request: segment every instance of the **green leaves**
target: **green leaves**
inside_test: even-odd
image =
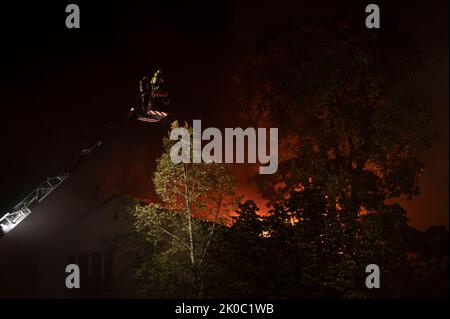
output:
[[[142,246],[142,250],[150,254],[135,254],[137,260],[132,267],[137,284],[139,295],[149,297],[153,296],[170,298],[179,297],[189,298],[202,297],[204,292],[204,286],[203,279],[210,270],[211,264],[208,254],[215,241],[217,224],[225,223],[229,217],[229,211],[233,204],[235,189],[235,179],[226,165],[221,164],[189,163],[174,164],[170,157],[170,150],[174,142],[167,137],[163,139],[164,151],[158,160],[153,180],[156,192],[162,200],[161,204],[142,205],[136,202],[131,211],[133,227],[131,236],[132,242]],[[171,127],[177,127],[178,123],[174,122]]]

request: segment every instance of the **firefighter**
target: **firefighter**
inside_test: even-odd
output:
[[[151,86],[151,102],[150,109],[155,109],[160,110],[169,103],[168,96],[168,92],[166,88],[165,82],[162,71],[159,68],[154,74],[150,82]]]
[[[146,113],[150,105],[152,92],[152,87],[149,79],[146,75],[140,80],[139,87],[139,96],[138,105],[140,109],[139,111],[144,114]]]
[[[161,111],[163,107],[169,104],[168,94],[163,76],[161,70],[157,69],[151,78],[144,76],[140,81],[138,103],[139,111],[138,111],[141,115],[146,116],[148,115],[150,110],[154,110]]]

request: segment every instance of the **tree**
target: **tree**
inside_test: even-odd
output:
[[[236,72],[235,81],[238,101],[247,108],[244,115],[252,125],[278,127],[280,139],[278,174],[260,176],[256,178],[261,192],[274,206],[272,217],[266,219],[266,226],[274,237],[282,236],[285,229],[295,228],[303,242],[297,251],[311,252],[310,260],[318,260],[315,274],[321,278],[311,278],[313,285],[326,286],[342,296],[359,296],[357,273],[363,272],[364,266],[376,261],[392,275],[405,263],[407,249],[405,243],[407,224],[406,212],[398,205],[387,202],[401,196],[413,197],[419,194],[419,178],[424,168],[421,158],[429,149],[436,134],[433,109],[421,95],[409,92],[405,86],[420,69],[420,58],[411,45],[411,39],[406,31],[386,23],[382,29],[372,32],[361,27],[359,20],[346,17],[328,25],[294,28],[265,39]],[[294,220],[294,226],[286,222],[286,218]]]
[[[408,33],[387,25],[378,32],[368,32],[359,26],[359,21],[346,20],[326,26],[312,27],[291,30],[266,40],[240,67],[235,76],[236,89],[238,101],[247,108],[243,115],[254,125],[279,127],[280,133],[280,155],[282,164],[278,173],[271,176],[262,176],[264,182],[260,186],[268,198],[281,198],[285,192],[314,183],[327,188],[330,195],[336,195],[344,199],[351,193],[353,199],[370,206],[374,202],[402,195],[413,196],[419,192],[418,178],[424,166],[418,157],[430,148],[432,139],[436,136],[433,110],[424,98],[405,91],[400,85],[412,79],[420,67],[420,61],[411,47]],[[369,198],[356,198],[367,194],[369,190],[375,193]],[[281,184],[286,185],[276,194],[273,189]],[[357,212],[360,205],[346,208]],[[329,196],[330,201],[335,200],[336,196]],[[357,192],[362,187],[364,194]]]
[[[178,293],[170,296],[197,297],[202,298],[204,291],[203,277],[206,270],[205,261],[218,224],[226,223],[230,206],[234,202],[235,184],[235,179],[226,165],[214,163],[173,163],[170,156],[171,149],[175,142],[166,137],[163,141],[165,151],[157,161],[157,166],[153,179],[156,192],[162,200],[162,204],[142,205],[135,205],[133,214],[136,231],[144,236],[146,243],[153,247],[153,253],[146,262],[141,263],[143,268],[137,271],[142,274],[140,279],[148,284],[158,282],[166,286],[177,287]],[[172,128],[178,128],[178,122],[173,122]],[[179,286],[186,287],[185,292],[179,291]],[[171,286],[171,281],[176,283]]]

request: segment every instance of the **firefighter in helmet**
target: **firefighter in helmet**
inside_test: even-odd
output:
[[[157,109],[155,110],[160,110],[169,103],[168,93],[163,76],[161,69],[157,69],[154,73],[151,79],[145,76],[140,80],[140,99],[139,103],[142,111],[145,115],[149,110]]]

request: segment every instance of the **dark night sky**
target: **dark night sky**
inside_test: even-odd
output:
[[[87,143],[93,142],[111,121],[120,118],[133,104],[136,98],[138,79],[157,64],[164,69],[169,79],[172,101],[169,111],[182,116],[196,117],[220,125],[233,125],[239,107],[233,101],[229,78],[233,69],[258,42],[266,32],[290,22],[301,24],[311,20],[324,21],[347,9],[360,10],[363,18],[365,5],[371,2],[353,1],[339,2],[339,6],[333,1],[244,1],[145,1],[139,2],[75,1],[81,8],[81,30],[69,30],[64,27],[66,2],[29,1],[14,5],[2,5],[0,9],[1,73],[0,178],[0,215],[47,176],[59,174],[64,165]],[[378,1],[382,15],[400,21],[412,29],[418,47],[429,60],[422,77],[411,87],[420,89],[432,99],[438,113],[438,125],[442,134],[427,161],[428,166],[423,177],[423,194],[411,202],[404,202],[414,224],[422,229],[434,224],[448,224],[448,0],[414,4],[409,1],[399,1],[394,5],[386,1]]]

